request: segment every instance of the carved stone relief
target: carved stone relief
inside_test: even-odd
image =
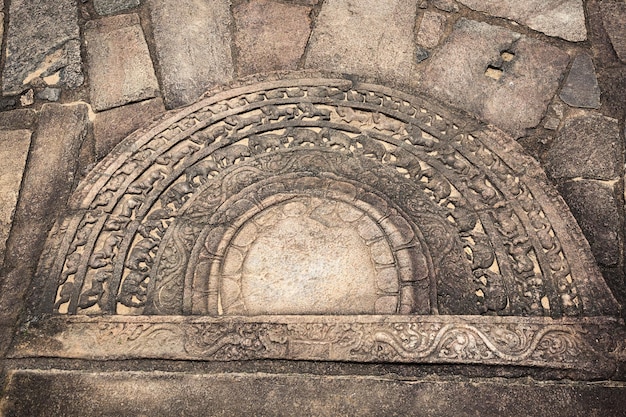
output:
[[[523,154],[520,147],[505,134],[415,97],[383,87],[330,78],[297,78],[298,74],[238,85],[229,90],[215,92],[195,105],[168,115],[155,125],[131,135],[88,176],[73,196],[71,212],[54,228],[39,266],[39,281],[45,283],[37,312],[64,315],[105,315],[212,316],[216,321],[163,326],[186,340],[182,357],[224,358],[235,344],[264,352],[251,357],[316,358],[316,350],[337,349],[344,353],[319,357],[344,360],[446,361],[446,355],[462,360],[487,360],[492,357],[516,363],[534,359],[540,346],[556,343],[575,344],[559,337],[581,337],[576,326],[546,331],[541,318],[532,332],[510,324],[490,326],[488,317],[478,329],[444,315],[560,317],[615,315],[618,307],[591,258],[587,244],[558,194],[550,187],[536,162]],[[64,338],[71,345],[70,329],[86,322],[69,319]],[[145,326],[121,317],[115,326]],[[522,348],[502,347],[512,334]],[[293,339],[298,332],[321,332],[319,340],[310,335]],[[280,316],[302,317],[301,321],[282,322]],[[426,316],[441,317],[434,323],[421,321]],[[351,320],[328,321],[343,315],[355,317]],[[231,355],[248,357],[237,347]],[[472,349],[461,355],[458,344]],[[267,317],[250,321],[241,316]]]

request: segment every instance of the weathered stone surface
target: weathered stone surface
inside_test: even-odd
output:
[[[30,129],[35,122],[37,115],[35,111],[31,109],[18,109],[14,110],[0,112],[0,129]]]
[[[90,86],[90,94],[93,107],[97,110],[104,110],[131,102],[154,97],[158,94],[158,84],[154,71],[148,49],[139,21],[139,16],[135,14],[114,16],[88,22],[85,29],[85,41],[89,64]]]
[[[544,159],[547,172],[553,178],[574,178],[581,177],[591,179],[611,180],[618,176],[623,162],[623,143],[620,137],[618,121],[596,113],[589,113],[581,116],[566,120],[564,125],[559,134],[546,154]]]
[[[55,415],[123,416],[154,415],[196,416],[209,414],[219,416],[304,416],[392,416],[415,415],[468,417],[472,416],[499,417],[505,409],[510,416],[546,416],[555,417],[618,416],[623,411],[626,388],[623,383],[537,382],[525,379],[499,379],[459,378],[403,381],[389,378],[349,375],[330,376],[251,373],[190,374],[181,372],[93,372],[42,370],[16,370],[9,373],[7,390],[1,404],[9,417],[35,417]]]
[[[10,3],[9,14],[10,18],[7,33],[7,45],[5,66],[3,71],[2,90],[4,94],[18,94],[30,84],[40,84],[45,82],[41,79],[57,74],[55,83],[62,87],[75,88],[83,83],[77,10],[77,2],[73,0],[45,1],[15,0]]]
[[[459,6],[452,0],[430,0],[430,3],[436,8],[443,11],[448,12],[458,12],[459,10]]]
[[[626,3],[623,1],[615,1],[605,0],[600,3],[600,11],[601,9],[603,23],[615,51],[621,61],[626,63]]]
[[[37,131],[33,136],[27,167],[23,176],[20,197],[14,217],[12,230],[8,240],[5,258],[5,268],[10,271],[0,289],[0,305],[4,308],[0,312],[0,320],[7,317],[9,321],[19,315],[24,298],[47,235],[53,224],[57,213],[64,207],[74,183],[79,151],[87,130],[88,118],[88,107],[83,104],[67,106],[56,104],[44,104],[41,109]]]
[[[568,76],[559,96],[564,102],[571,106],[583,108],[599,108],[601,104],[600,99],[600,92],[593,62],[590,56],[586,54],[581,54],[575,58]]]
[[[618,265],[620,257],[619,240],[618,236],[620,232],[620,219],[616,189],[613,185],[609,185],[593,180],[579,180],[577,181],[569,181],[558,187],[560,191],[584,233],[598,262],[606,266]]]
[[[140,5],[140,0],[94,0],[94,7],[96,11],[99,15],[107,15],[115,13],[136,7]]]
[[[95,155],[97,160],[101,159],[105,156],[123,139],[132,132],[139,128],[148,125],[150,120],[161,114],[165,111],[163,100],[159,98],[149,100],[132,104],[102,112],[97,113],[93,124],[95,143]]]
[[[27,158],[30,142],[31,132],[27,130],[4,131],[0,130],[0,160],[3,162],[0,165],[0,193],[2,197],[0,200],[0,265],[3,265],[6,243],[10,230],[14,212],[18,199],[21,181]]]
[[[422,77],[422,86],[427,93],[443,101],[476,115],[517,136],[523,135],[525,129],[538,125],[546,108],[557,88],[560,76],[567,66],[569,59],[567,54],[552,46],[505,29],[484,23],[461,19],[446,42],[430,59]],[[498,79],[490,78],[490,71],[496,74]]]
[[[61,89],[57,88],[46,87],[41,91],[37,94],[37,98],[44,100],[55,102],[59,100],[60,99]]]
[[[425,11],[422,18],[417,36],[417,43],[422,46],[428,48],[432,48],[438,45],[444,30],[444,26],[446,21],[446,16],[442,13],[430,11]]]
[[[463,4],[472,9],[485,12],[491,15],[510,19],[550,36],[554,36],[575,42],[586,40],[587,36],[583,4],[582,0],[534,0],[526,1],[510,0],[498,1],[476,0],[458,0]]]
[[[212,85],[228,82],[233,79],[233,65],[231,53],[231,34],[229,26],[231,22],[229,0],[149,0],[148,3],[151,15],[158,62],[160,66],[161,80],[165,102],[168,108],[178,107],[193,102]]]
[[[412,69],[415,63],[416,46],[413,41],[417,8],[415,0],[393,0],[382,2],[375,0],[329,0],[322,5],[322,9],[313,31],[306,60],[306,67],[362,75],[398,84],[410,85],[412,80]]]
[[[285,4],[267,0],[255,0],[249,3],[245,3],[232,10],[236,27],[235,42],[239,52],[237,61],[240,75],[274,70],[289,69],[296,69],[305,49],[310,33],[310,7],[304,6]]]

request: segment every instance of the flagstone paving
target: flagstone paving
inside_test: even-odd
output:
[[[575,215],[614,294],[626,308],[624,173],[624,131],[626,104],[626,1],[616,0],[290,0],[9,0],[0,3],[1,75],[0,120],[0,156],[6,161],[0,172],[0,280],[0,331],[13,328],[14,319],[19,315],[47,235],[79,179],[136,129],[146,129],[153,119],[170,117],[167,111],[193,104],[210,89],[220,88],[246,76],[272,79],[269,73],[299,70],[329,74],[390,86],[423,97],[466,116],[476,123],[499,129],[514,137],[542,166]],[[0,340],[1,357],[10,341]]]

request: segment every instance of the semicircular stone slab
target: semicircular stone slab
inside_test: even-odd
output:
[[[558,193],[550,186],[538,164],[502,131],[482,125],[417,97],[383,87],[336,78],[295,74],[252,80],[209,94],[196,104],[169,114],[153,125],[131,135],[90,173],[74,193],[67,216],[59,221],[50,236],[39,267],[40,313],[80,315],[330,315],[357,314],[412,315],[594,316],[617,314],[618,306],[593,261],[587,243]]]

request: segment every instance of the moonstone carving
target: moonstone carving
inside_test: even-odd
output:
[[[152,315],[144,349],[156,356],[154,342],[172,332],[186,342],[171,355],[182,358],[223,358],[232,350],[234,357],[317,358],[316,348],[333,350],[319,357],[336,360],[457,361],[496,358],[498,363],[537,363],[538,351],[556,343],[575,345],[592,356],[598,353],[584,341],[577,318],[616,314],[618,306],[596,268],[587,245],[561,198],[548,183],[537,163],[503,132],[467,119],[417,97],[382,87],[336,78],[298,78],[298,73],[262,81],[250,80],[227,90],[214,92],[192,106],[170,114],[151,127],[134,133],[95,168],[74,193],[69,214],[53,229],[40,264],[41,300],[37,312],[71,316],[52,338],[70,346],[78,335],[99,339],[100,349],[114,348],[113,333],[94,327],[111,319],[79,319],[84,315],[114,315],[119,326],[137,326],[137,315]],[[520,350],[500,344],[511,339],[502,332],[519,337]],[[179,326],[157,316],[189,316]],[[481,353],[459,354],[456,345],[485,350]],[[495,320],[495,316],[529,316],[519,322]],[[479,317],[480,326],[464,324],[466,315]],[[239,349],[261,349],[250,356]],[[299,345],[307,347],[301,355],[293,352]],[[211,319],[196,323],[195,315]],[[319,336],[309,334],[319,324]]]

